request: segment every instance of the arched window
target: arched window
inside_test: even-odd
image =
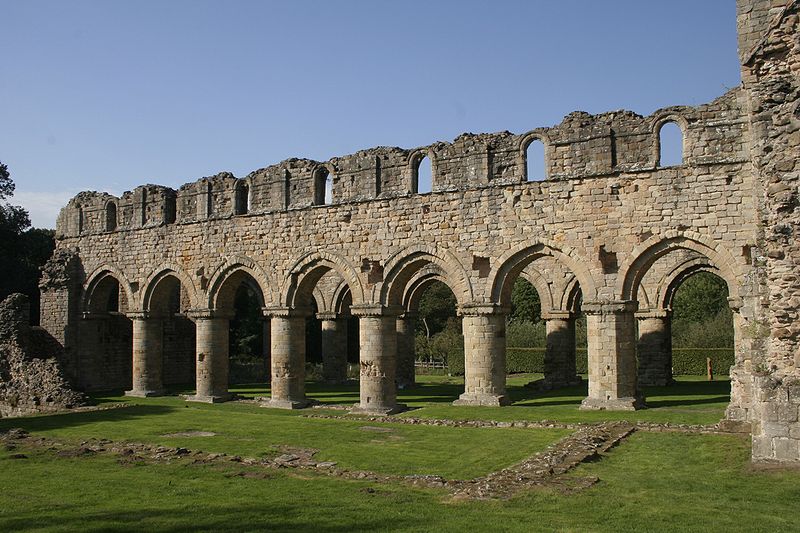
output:
[[[314,178],[314,205],[331,205],[333,198],[333,176],[326,168],[322,167],[315,171]]]
[[[683,165],[683,133],[679,125],[673,121],[668,121],[661,125],[658,132],[659,142],[659,167],[666,167],[679,165]]]
[[[113,231],[117,229],[117,205],[113,202],[107,202],[105,212],[106,218],[105,222],[106,227],[106,231]]]
[[[148,217],[147,216],[147,191],[142,189],[141,202],[141,226],[146,226]]]
[[[235,188],[234,203],[234,215],[243,215],[249,213],[250,201],[249,186],[243,181],[238,181]]]
[[[84,213],[82,207],[78,207],[77,220],[78,230],[78,234],[79,234],[83,233],[84,227]]]
[[[525,152],[526,162],[526,181],[530,182],[537,181],[544,181],[547,177],[547,172],[545,162],[545,147],[543,142],[538,139],[533,139],[528,145]]]
[[[413,173],[413,186],[412,188],[414,193],[423,194],[431,192],[433,183],[432,166],[430,159],[427,156],[423,156],[417,160]]]

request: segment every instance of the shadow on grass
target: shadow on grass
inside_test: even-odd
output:
[[[312,531],[326,533],[348,532],[356,530],[369,531],[385,530],[386,526],[385,518],[365,519],[363,514],[349,523],[342,524],[341,515],[334,509],[320,509],[310,512],[301,505],[283,505],[266,502],[255,505],[223,506],[204,505],[201,513],[187,505],[186,509],[166,509],[140,508],[128,511],[86,512],[70,509],[69,517],[62,512],[41,513],[34,516],[23,516],[2,520],[6,531],[39,530],[43,527],[56,527],[68,531],[139,532],[147,528],[146,524],[157,525],[158,531],[180,533],[191,531]],[[408,519],[393,517],[392,526],[403,528],[422,528],[424,524],[421,518],[417,524]]]
[[[37,431],[59,429],[90,424],[97,422],[131,420],[159,415],[165,415],[175,411],[174,407],[159,405],[133,405],[124,408],[93,411],[73,412],[66,413],[4,419],[0,420],[0,429],[19,427],[29,431]]]

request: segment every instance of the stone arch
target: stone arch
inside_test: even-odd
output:
[[[569,281],[565,284],[564,289],[558,301],[560,302],[560,309],[569,311],[575,313],[579,310],[579,305],[583,292],[577,277],[573,275]]]
[[[230,286],[230,281],[236,276],[246,275],[252,278],[264,304],[270,287],[270,279],[266,272],[252,259],[245,256],[237,255],[229,258],[218,268],[212,276],[209,285],[206,302],[209,309],[220,309],[232,307],[235,291],[227,290]]]
[[[130,283],[121,270],[114,266],[109,264],[105,264],[95,269],[88,277],[83,288],[83,298],[81,304],[81,308],[82,312],[92,312],[99,309],[99,304],[98,297],[101,297],[100,291],[107,290],[105,283],[109,278],[113,278],[119,285],[126,300],[119,302],[120,311],[124,310],[134,310],[136,307],[133,290]]]
[[[419,306],[419,302],[426,289],[434,282],[441,282],[450,288],[446,274],[439,265],[433,264],[428,264],[415,273],[410,279],[406,285],[402,298],[402,306],[405,312],[412,312],[417,310]],[[470,302],[458,300],[458,296],[456,296],[458,306],[464,305]]]
[[[145,290],[142,297],[142,309],[146,311],[152,311],[154,295],[157,291],[158,287],[165,279],[171,277],[177,279],[181,286],[186,292],[188,300],[189,308],[194,308],[199,305],[197,291],[194,283],[190,276],[179,266],[171,263],[167,263],[154,270],[147,279],[145,286]]]
[[[346,281],[342,280],[342,281],[334,292],[333,298],[331,303],[333,311],[339,314],[344,312],[345,307],[349,306],[352,301],[352,296],[350,288]]]
[[[549,136],[545,130],[541,129],[535,129],[521,136],[518,149],[518,164],[522,170],[523,168],[522,181],[528,181],[528,163],[527,150],[533,142],[538,141],[542,143],[544,150],[544,163],[545,175],[541,178],[545,180],[549,177],[551,142]]]
[[[435,152],[431,147],[415,149],[409,153],[407,161],[409,179],[408,190],[413,194],[419,193],[419,170],[421,162],[427,157],[430,162],[431,172],[431,190],[433,190],[436,173],[436,163]]]
[[[526,245],[509,251],[499,259],[489,274],[490,299],[492,303],[504,306],[510,304],[511,290],[514,282],[519,274],[531,263],[540,257],[551,256],[565,266],[577,279],[584,294],[594,296],[596,292],[596,284],[587,265],[590,261],[580,260],[574,250],[568,247],[560,248],[553,243],[545,240],[539,240],[534,244]]]
[[[662,280],[657,289],[654,303],[657,308],[667,310],[672,309],[672,304],[677,290],[686,279],[699,272],[707,272],[718,276],[723,279],[719,273],[719,269],[714,266],[705,258],[694,258],[679,265]]]
[[[652,139],[652,152],[653,164],[656,168],[661,166],[661,130],[666,124],[675,123],[681,131],[682,149],[682,164],[686,164],[687,156],[690,152],[690,148],[688,140],[689,124],[686,118],[680,114],[675,112],[668,112],[664,113],[658,113],[653,116],[650,124]]]
[[[717,274],[725,281],[728,286],[730,298],[738,300],[739,296],[738,277],[738,270],[736,261],[721,244],[715,245],[707,240],[702,236],[693,232],[680,232],[672,230],[662,235],[654,236],[642,243],[634,249],[626,262],[621,265],[619,278],[615,293],[623,300],[636,300],[636,292],[645,274],[656,261],[670,252],[677,249],[685,249],[695,251],[708,259],[710,265],[718,270]]]
[[[521,276],[530,283],[535,288],[540,300],[541,310],[543,314],[549,310],[553,310],[556,309],[551,287],[547,280],[538,270],[530,268],[530,266],[520,273]]]
[[[404,295],[409,283],[417,272],[429,265],[433,265],[439,270],[438,274],[443,282],[451,289],[460,305],[474,301],[473,289],[467,271],[455,255],[447,250],[425,245],[414,245],[404,249],[389,258],[386,263],[384,281],[380,288],[378,301],[384,305],[391,306],[397,306],[402,305]]]
[[[353,266],[344,258],[334,253],[326,251],[316,251],[307,253],[297,260],[289,270],[287,276],[280,290],[280,300],[281,304],[292,308],[296,307],[301,300],[307,297],[311,297],[316,284],[322,276],[330,270],[335,270],[349,287],[356,305],[364,302],[364,290],[362,282]]]

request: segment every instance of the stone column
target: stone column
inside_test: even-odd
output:
[[[350,412],[369,414],[392,414],[402,411],[406,406],[397,403],[396,394],[397,320],[398,310],[390,309],[378,305],[351,306],[351,312],[359,318],[360,352],[360,403]]]
[[[453,405],[476,405],[497,406],[508,405],[512,402],[506,393],[506,319],[509,309],[488,305],[475,305],[461,307],[458,312],[462,317],[462,328],[464,336],[465,356],[465,391]]]
[[[265,315],[270,316],[271,332],[271,399],[263,405],[269,407],[287,409],[297,409],[306,407],[309,403],[305,395],[306,320],[311,313],[307,310],[284,308],[270,308],[265,310]]]
[[[189,311],[188,316],[195,321],[196,329],[196,394],[186,400],[210,403],[223,402],[229,400],[231,396],[228,391],[229,367],[229,324],[231,316],[214,310]]]
[[[567,311],[553,311],[542,316],[546,322],[546,349],[544,359],[544,378],[541,387],[547,390],[577,385],[582,382],[582,378],[577,375],[576,364],[575,321],[573,314]]]
[[[399,388],[404,389],[415,385],[415,333],[417,314],[413,312],[407,312],[398,316],[396,324],[397,340],[397,383]]]
[[[132,356],[133,360],[132,389],[125,392],[125,396],[146,397],[164,395],[162,377],[163,359],[162,324],[161,319],[153,316],[146,312],[132,312],[127,315],[132,321]]]
[[[634,315],[637,305],[635,301],[603,301],[601,302],[584,302],[582,307],[587,316],[589,395],[582,403],[581,409],[634,410],[644,407],[644,399],[637,387],[635,320]]]
[[[638,359],[638,386],[665,386],[674,382],[672,376],[671,310],[650,310],[636,313],[639,331],[637,347]]]
[[[337,384],[347,382],[347,318],[332,312],[326,312],[315,315],[321,322],[322,341],[321,345],[323,365],[323,376],[326,383]]]

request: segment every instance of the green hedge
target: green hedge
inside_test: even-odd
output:
[[[734,350],[731,348],[674,348],[672,353],[673,357],[673,375],[705,375],[707,370],[706,365],[706,357],[711,358],[713,370],[716,375],[728,375],[730,368],[734,363]]]
[[[673,375],[706,375],[706,358],[711,357],[715,375],[727,375],[730,368],[734,363],[734,354],[733,349],[725,348],[674,348],[673,353]],[[508,373],[542,373],[544,369],[544,358],[545,348],[530,348],[508,347],[506,352]],[[582,374],[587,373],[587,349],[578,349],[576,365],[578,373]],[[460,367],[463,373],[463,361]]]

